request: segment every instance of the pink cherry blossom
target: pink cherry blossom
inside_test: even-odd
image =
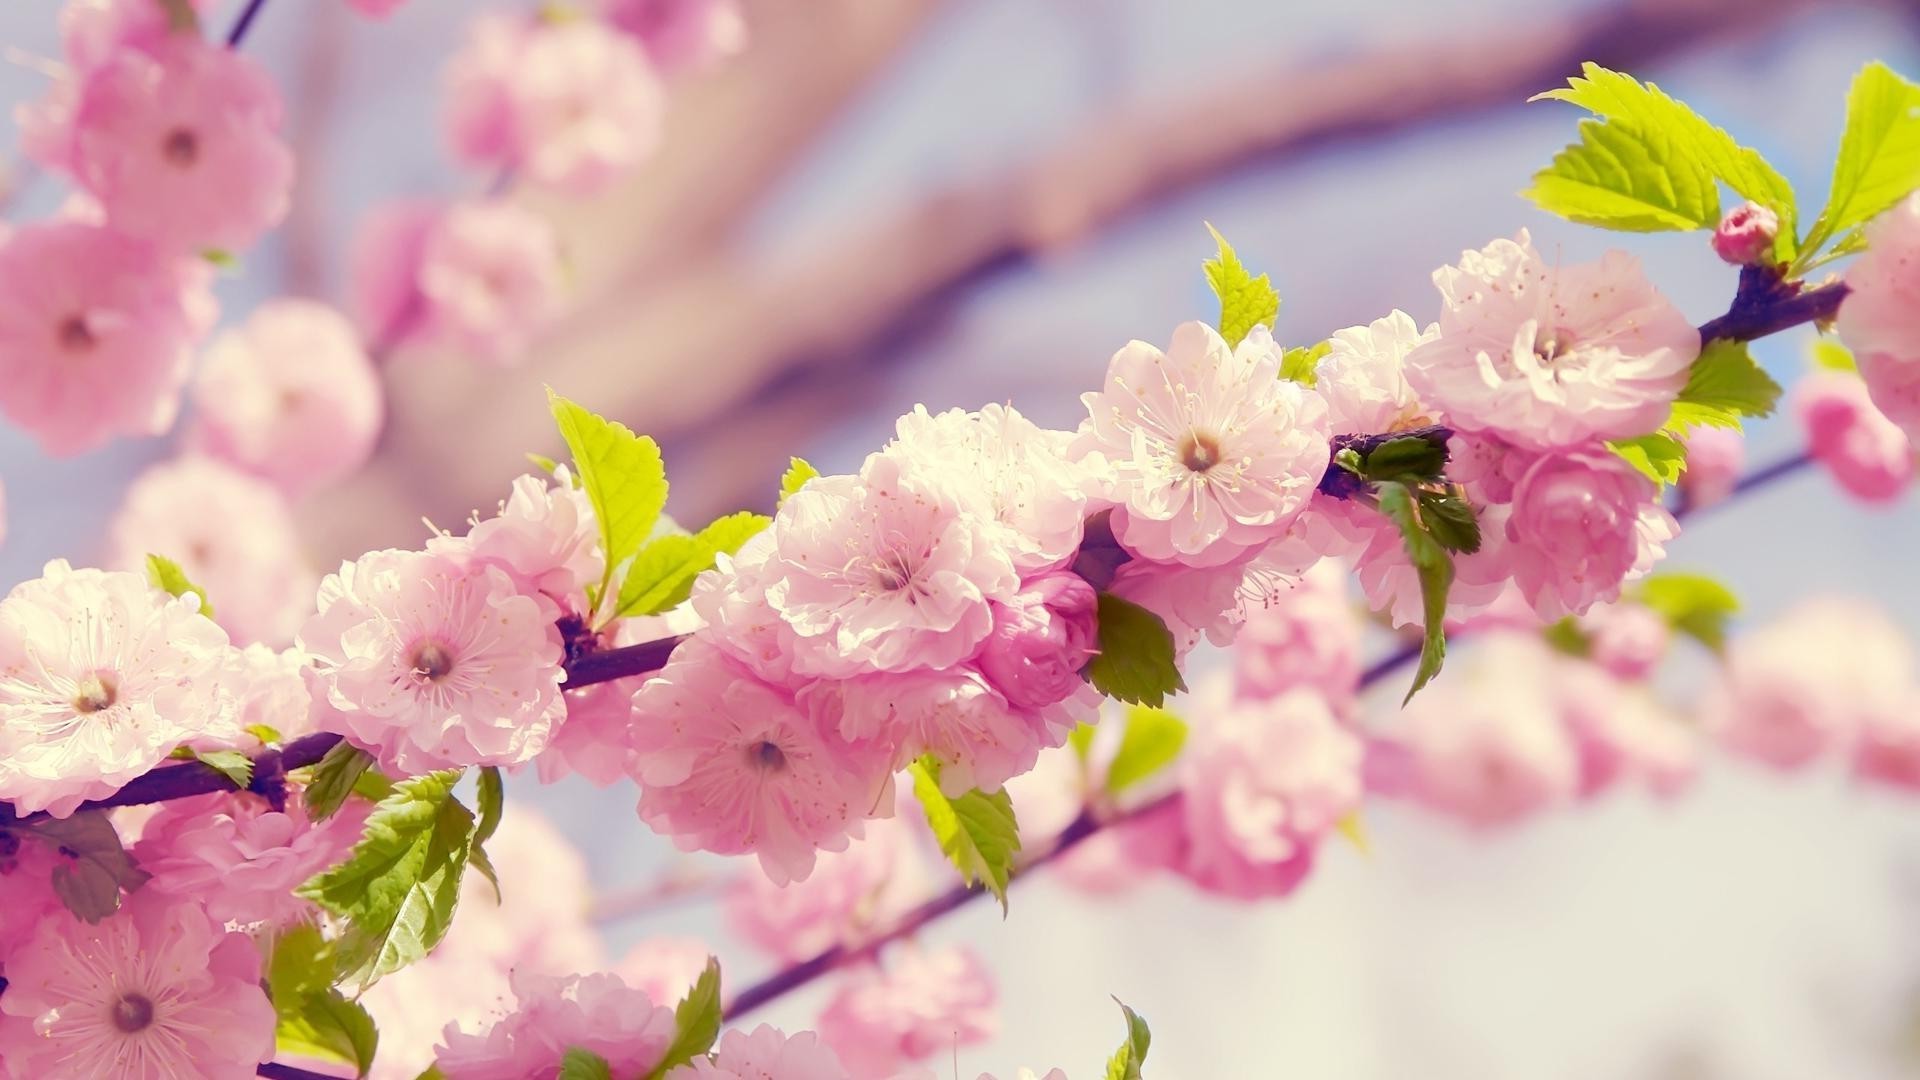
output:
[[[277,89],[265,71],[249,57],[188,35],[175,35],[151,50],[122,49],[86,79],[74,113],[72,169],[77,180],[100,202],[112,227],[175,253],[189,254],[209,249],[243,250],[286,215],[293,176],[293,155],[279,135],[281,108]]]
[[[992,519],[1007,531],[998,541],[1008,548],[1015,566],[1025,574],[1060,566],[1072,559],[1081,542],[1086,511],[1085,477],[1066,457],[1072,433],[1042,429],[1010,407],[990,404],[975,413],[954,409],[931,416],[922,405],[898,419],[896,438],[882,453],[900,459],[902,472],[955,496],[969,511]]]
[[[632,774],[641,785],[640,817],[683,850],[707,850],[722,854],[755,853],[768,877],[778,884],[804,879],[813,870],[818,850],[843,850],[863,819],[887,814],[892,809],[890,748],[846,740],[835,727],[800,710],[788,691],[761,681],[700,636],[678,646],[664,670],[634,694]]]
[[[1678,522],[1660,505],[1654,484],[1608,450],[1599,448],[1545,454],[1531,464],[1515,488],[1513,510],[1505,525],[1515,583],[1537,613],[1546,621],[1584,612],[1596,602],[1615,599],[1624,580],[1645,572],[1664,554],[1664,543],[1679,534]]]
[[[800,637],[768,600],[767,587],[775,578],[776,525],[753,536],[733,556],[719,555],[715,567],[696,577],[689,605],[709,630],[708,640],[760,676],[773,682],[786,682],[793,676],[795,655]]]
[[[437,340],[492,363],[516,362],[536,334],[545,329],[562,310],[564,268],[559,242],[549,222],[531,211],[507,201],[472,201],[453,204],[436,219],[422,241],[418,279],[426,332]]]
[[[97,924],[88,924],[60,910],[41,918],[28,939],[6,957],[7,992],[0,996],[0,1057],[20,1075],[46,1080],[94,1080],[101,1077],[194,1077],[209,1080],[246,1080],[274,1052],[275,1012],[262,988],[260,955],[246,935],[224,932],[194,901],[143,890],[132,895],[119,913]]]
[[[9,835],[0,841],[0,910],[7,913],[5,919],[0,919],[0,968],[4,968],[6,959],[21,943],[32,937],[39,919],[63,907],[52,887],[51,879],[54,869],[64,861],[53,845]]]
[[[332,817],[318,824],[311,821],[297,798],[283,811],[273,811],[260,797],[243,793],[200,796],[166,803],[144,828],[141,841],[131,850],[143,869],[153,876],[145,888],[203,904],[209,917],[242,928],[260,924],[275,927],[314,917],[316,910],[309,901],[293,896],[293,890],[315,875],[342,860],[359,840],[372,804],[352,798]]]
[[[1910,708],[1914,654],[1897,627],[1873,605],[1838,597],[1817,597],[1801,603],[1773,621],[1736,636],[1728,646],[1722,677],[1701,707],[1703,725],[1730,751],[1783,770],[1802,767],[1851,742],[1864,727],[1878,725],[1882,715],[1905,716]]]
[[[349,6],[366,15],[376,18],[384,18],[401,7],[405,0],[347,0]]]
[[[658,937],[643,940],[635,944],[612,969],[626,984],[646,993],[650,1000],[664,1004],[678,1002],[686,996],[706,969],[712,953],[704,942],[692,938]]]
[[[642,1075],[659,1063],[675,1034],[673,1008],[651,1002],[645,994],[624,985],[617,976],[605,973],[556,977],[517,973],[510,978],[517,1008],[481,1032],[469,1033],[459,1024],[449,1024],[435,1061],[448,1080],[511,1080],[555,1076],[565,1051],[578,1048],[600,1055],[619,1076]]]
[[[1398,309],[1370,324],[1336,331],[1329,340],[1329,352],[1318,362],[1315,389],[1328,405],[1330,429],[1336,434],[1383,433],[1418,426],[1430,420],[1404,373],[1405,358],[1413,349],[1438,337],[1436,327],[1422,331],[1410,316]]]
[[[1252,606],[1235,642],[1235,693],[1241,697],[1257,699],[1271,698],[1294,688],[1316,689],[1342,714],[1350,708],[1360,677],[1363,624],[1347,590],[1345,570],[1333,561],[1319,563],[1288,588],[1276,590],[1264,605]]]
[[[847,1080],[848,1074],[832,1050],[812,1031],[789,1036],[777,1028],[762,1024],[749,1034],[736,1029],[727,1031],[721,1036],[711,1059],[697,1057],[690,1065],[679,1067],[668,1074],[667,1080],[831,1080]]]
[[[1467,496],[1481,531],[1481,549],[1475,553],[1454,553],[1455,581],[1448,594],[1447,615],[1452,620],[1482,617],[1508,590],[1514,575],[1515,548],[1508,540],[1505,525],[1512,513],[1510,506],[1481,503],[1470,484]],[[1368,607],[1388,617],[1395,627],[1422,625],[1425,616],[1418,573],[1405,552],[1405,542],[1398,530],[1376,513],[1378,519],[1360,551],[1353,556],[1355,577],[1365,595]]]
[[[748,30],[739,0],[601,0],[602,16],[616,28],[638,39],[652,61],[665,73],[699,67],[739,53],[747,46]]]
[[[151,466],[128,487],[123,505],[109,525],[109,565],[144,574],[149,552],[177,561],[191,581],[207,591],[217,621],[240,643],[286,644],[312,609],[312,599],[319,577],[301,550],[302,542],[284,496],[270,484],[211,459],[193,456]]]
[[[370,456],[382,425],[384,406],[382,386],[351,325],[332,308],[310,301],[282,299],[261,306],[242,327],[222,333],[211,345],[193,383],[194,423],[188,439],[199,449],[270,480],[293,495],[330,485],[357,470]]]
[[[1681,474],[1680,487],[1690,506],[1707,507],[1722,501],[1732,493],[1746,462],[1745,438],[1741,431],[1729,428],[1698,427],[1688,433],[1686,443],[1686,470]]]
[[[1862,722],[1853,750],[1853,768],[1856,775],[1866,780],[1910,791],[1920,791],[1920,712],[1912,701],[1903,711],[1875,710]]]
[[[1849,289],[1835,320],[1841,340],[1853,351],[1876,407],[1913,439],[1920,438],[1920,329],[1911,315],[1920,299],[1920,195],[1911,195],[1867,225],[1867,249],[1849,268],[1844,279]]]
[[[926,949],[905,945],[890,952],[883,967],[866,967],[847,976],[818,1019],[817,1031],[847,1067],[851,1080],[884,1080],[910,1064],[993,1037],[999,1026],[994,1008],[998,989],[974,952],[962,947]]]
[[[1269,335],[1258,329],[1234,350],[1208,325],[1192,321],[1176,328],[1168,353],[1136,340],[1112,357],[1103,391],[1082,395],[1090,416],[1072,447],[1076,457],[1107,463],[1106,491],[1118,504],[1112,514],[1113,533],[1131,552],[1148,559],[1204,567],[1229,563],[1280,537],[1310,498],[1329,461],[1329,429],[1325,401],[1279,375],[1280,353]]]
[[[227,736],[224,744],[254,750],[252,729],[270,729],[286,742],[311,732],[311,695],[303,674],[308,658],[296,649],[277,651],[257,643],[226,652],[218,679],[232,713],[232,726],[239,729],[240,737]],[[189,740],[189,744],[204,749],[218,749],[221,744],[213,740]]]
[[[465,538],[436,538],[428,550],[443,550],[504,569],[513,577],[520,592],[546,597],[559,608],[581,615],[586,609],[585,589],[600,580],[604,564],[596,518],[586,493],[574,485],[570,472],[561,465],[553,478],[530,474],[518,478],[495,516],[476,520]]]
[[[1057,703],[1038,709],[1017,708],[974,671],[959,667],[951,670],[869,675],[835,683],[818,683],[799,694],[801,705],[818,715],[823,726],[837,723],[844,738],[894,747],[897,766],[927,754],[940,761],[940,787],[953,797],[975,789],[996,790],[1012,777],[1029,769],[1042,749],[1063,745],[1077,718],[1076,711]]]
[[[475,20],[466,46],[447,71],[447,127],[456,154],[471,165],[511,168],[532,182],[576,197],[603,191],[653,152],[660,137],[665,98],[656,74],[637,43],[601,21],[588,18],[553,19],[487,15]]]
[[[806,880],[779,885],[755,868],[742,869],[728,887],[721,909],[730,931],[779,961],[792,963],[808,959],[835,945],[857,943],[866,930],[916,900],[921,881],[907,825],[898,818],[869,823],[862,838],[851,843],[844,851],[821,854],[813,873]]]
[[[57,224],[22,227],[0,247],[0,292],[9,298],[0,308],[0,411],[35,437],[47,453],[66,456],[97,448],[116,436],[161,435],[172,425],[191,359],[188,344],[192,330],[179,278],[147,247],[109,230],[84,224]]]
[[[944,669],[971,656],[993,628],[992,600],[1011,597],[1019,584],[1007,547],[999,542],[1000,533],[958,501],[905,471],[898,457],[872,455],[859,476],[820,477],[783,501],[770,531],[773,538],[763,577],[766,601],[794,633],[794,670],[837,678],[879,670]]]
[[[1413,350],[1406,358],[1406,375],[1421,398],[1460,429],[1496,433],[1520,445],[1545,449],[1650,433],[1663,421],[1700,347],[1699,334],[1681,313],[1654,289],[1633,257],[1612,251],[1598,262],[1563,266],[1540,256],[1524,229],[1515,240],[1498,240],[1433,274],[1444,301],[1438,338]]]
[[[1664,657],[1672,640],[1673,632],[1665,617],[1642,603],[1624,602],[1596,604],[1581,619],[1579,627],[1585,634],[1590,645],[1592,661],[1618,678],[1632,680],[1646,679]]]
[[[323,729],[343,734],[374,750],[392,767],[409,774],[462,765],[512,765],[529,759],[546,746],[552,727],[563,719],[561,645],[558,632],[535,600],[519,592],[508,574],[493,565],[469,565],[443,554],[389,550],[368,553],[322,581],[317,611],[300,630],[299,645],[314,658],[310,675]]]
[[[1561,718],[1549,670],[1538,664],[1540,644],[1534,635],[1497,635],[1482,640],[1473,654],[1450,663],[1447,673],[1407,704],[1396,725],[1397,744],[1407,755],[1411,794],[1428,807],[1480,828],[1507,825],[1574,799],[1581,781],[1578,748]]]
[[[1777,212],[1753,202],[1746,202],[1726,212],[1711,238],[1712,249],[1723,261],[1736,266],[1757,265],[1764,261],[1778,233],[1780,223]]]
[[[1815,371],[1804,376],[1793,388],[1793,409],[1806,438],[1809,453],[1822,464],[1845,491],[1866,502],[1888,502],[1899,498],[1912,484],[1915,470],[1915,451],[1906,434],[1874,406],[1865,383],[1853,375],[1832,371]]]
[[[65,818],[83,801],[108,796],[128,781],[163,761],[175,746],[202,735],[235,733],[213,678],[229,645],[225,632],[198,613],[197,597],[168,598],[137,574],[72,569],[62,560],[47,564],[42,577],[18,584],[0,603],[0,796],[23,814],[44,809]]]
[[[443,211],[438,203],[422,200],[406,200],[376,206],[362,217],[349,249],[349,311],[371,351],[377,354],[390,350],[421,326],[427,311],[419,280],[427,243]]]
[[[1061,570],[1023,581],[1020,591],[1003,602],[994,602],[994,625],[976,662],[983,676],[1016,708],[1044,708],[1068,699],[1085,684],[1081,673],[1096,646],[1096,593],[1083,577]]]
[[[1693,726],[1660,703],[1649,689],[1621,682],[1602,669],[1568,658],[1555,658],[1561,715],[1575,741],[1579,757],[1582,795],[1593,796],[1623,779],[1641,783],[1658,796],[1673,797],[1688,788],[1700,772],[1700,741]]]
[[[1310,688],[1294,688],[1266,700],[1225,703],[1210,709],[1206,724],[1197,725],[1181,766],[1184,849],[1177,869],[1205,890],[1244,899],[1284,895],[1296,888],[1310,869],[1318,841],[1360,805],[1362,742],[1339,722],[1324,698]]]

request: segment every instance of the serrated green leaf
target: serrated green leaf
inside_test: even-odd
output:
[[[1869,63],[1854,79],[1848,95],[1847,114],[1826,206],[1810,228],[1805,247],[1809,254],[1817,251],[1827,238],[1869,221],[1920,186],[1920,86],[1900,77],[1882,62]]]
[[[800,457],[792,457],[788,468],[782,478],[779,499],[782,503],[790,496],[801,489],[806,482],[821,475],[810,463]]]
[[[310,819],[316,822],[326,820],[338,811],[375,761],[370,754],[343,740],[332,747],[313,768],[304,792],[305,806]]]
[[[992,792],[971,791],[951,799],[940,790],[938,760],[927,754],[910,765],[914,790],[938,845],[969,885],[984,884],[1002,904],[1003,916],[1007,910],[1006,893],[1020,845],[1017,820],[1009,794],[1003,790]]]
[[[126,850],[105,811],[78,811],[65,819],[53,818],[7,827],[22,838],[45,844],[64,856],[52,870],[51,885],[57,897],[70,912],[87,923],[99,923],[119,909],[123,892],[131,893],[151,879]]]
[[[200,613],[211,619],[214,614],[214,609],[204,589],[190,581],[184,570],[175,561],[149,552],[146,563],[149,578],[154,586],[175,597],[190,593],[198,598]]]
[[[1127,1027],[1126,1039],[1109,1061],[1106,1076],[1108,1080],[1142,1080],[1142,1069],[1151,1044],[1151,1032],[1145,1021],[1129,1007],[1115,999],[1123,1012]]]
[[[1672,196],[1655,200],[1678,217],[1692,220],[1692,224],[1675,227],[1714,229],[1719,223],[1718,191],[1713,185],[1714,177],[1748,199],[1774,211],[1782,224],[1773,255],[1781,262],[1794,256],[1797,207],[1791,184],[1759,152],[1740,144],[1688,106],[1666,94],[1657,86],[1589,62],[1567,86],[1538,94],[1533,100],[1551,99],[1571,103],[1605,119],[1604,126],[1642,146],[1655,169],[1647,178],[1657,190],[1663,174]],[[1583,140],[1587,138],[1589,120],[1582,125]]]
[[[709,1052],[718,1036],[723,1017],[721,998],[721,971],[717,959],[710,957],[706,967],[684,999],[675,1008],[676,1034],[662,1059],[647,1075],[646,1080],[660,1080],[669,1072]]]
[[[1737,596],[1723,584],[1705,575],[1671,572],[1651,575],[1633,589],[1629,596],[1660,614],[1675,631],[1692,637],[1716,653],[1724,647],[1728,622],[1741,609]]]
[[[1668,434],[1657,433],[1628,440],[1618,440],[1607,444],[1610,449],[1643,475],[1663,487],[1677,482],[1685,467],[1686,453],[1685,446]]]
[[[1650,141],[1648,136],[1627,125],[1588,119],[1579,124],[1581,140],[1562,149],[1547,168],[1537,173],[1524,195],[1544,210],[1579,223],[1618,230],[1642,232],[1715,228],[1720,218],[1718,195],[1712,176],[1697,163],[1677,157],[1670,139]]]
[[[1371,480],[1398,480],[1416,483],[1438,479],[1447,461],[1447,450],[1444,442],[1417,436],[1400,436],[1380,443],[1361,459],[1360,475]]]
[[[585,1048],[574,1047],[566,1050],[562,1058],[557,1080],[612,1080],[610,1063],[603,1057]]]
[[[1229,347],[1237,346],[1255,325],[1274,326],[1281,299],[1265,273],[1256,277],[1249,274],[1226,239],[1209,224],[1207,228],[1217,244],[1218,256],[1203,263],[1203,269],[1213,291],[1220,301],[1221,311],[1218,323],[1219,330]]]
[[[695,577],[713,566],[719,554],[734,554],[747,541],[770,524],[769,517],[744,511],[720,518],[692,536],[661,536],[642,548],[625,574],[616,608],[616,617],[655,614],[672,608],[688,599]]]
[[[363,836],[346,861],[310,879],[294,892],[347,922],[348,930],[336,949],[342,974],[363,988],[425,955],[441,940],[451,922],[458,897],[460,881],[469,859],[474,815],[452,796],[462,770],[446,770],[400,781],[369,817]]]
[[[1311,387],[1317,385],[1317,364],[1331,351],[1331,341],[1323,341],[1311,346],[1295,346],[1283,350],[1281,374],[1283,378]]]
[[[669,487],[659,450],[653,439],[635,434],[623,425],[600,416],[549,390],[550,408],[560,432],[573,457],[574,467],[596,516],[607,567],[596,596],[604,596],[617,569],[638,552],[654,530],[667,500]]]
[[[504,789],[500,769],[490,766],[481,768],[478,777],[476,802],[479,818],[470,843],[469,861],[471,866],[483,875],[492,887],[497,903],[503,899],[497,872],[483,846],[496,832],[504,814]]]
[[[1811,355],[1812,364],[1816,369],[1848,373],[1858,373],[1857,361],[1851,351],[1844,345],[1832,339],[1823,337],[1815,340],[1812,346]]]
[[[330,948],[315,925],[298,923],[275,940],[268,964],[267,982],[278,1019],[276,1030],[276,1054],[330,1059],[354,1065],[359,1076],[365,1076],[372,1066],[378,1046],[378,1032],[370,1015],[358,1003],[350,1001],[331,986],[335,972]]]
[[[1099,653],[1088,663],[1087,676],[1096,689],[1118,701],[1162,707],[1167,694],[1187,689],[1177,667],[1173,636],[1159,615],[1110,593],[1099,595],[1097,611]]]
[[[196,760],[220,772],[238,789],[245,790],[251,783],[254,763],[250,757],[243,753],[231,750],[197,751],[192,753]]]
[[[1452,559],[1445,547],[1430,534],[1422,519],[1414,490],[1401,482],[1375,483],[1374,490],[1380,512],[1400,530],[1405,549],[1420,583],[1423,605],[1423,638],[1419,664],[1414,681],[1403,702],[1408,701],[1439,672],[1444,662],[1446,647],[1444,622],[1448,595],[1455,574]]]
[[[1754,360],[1746,343],[1719,339],[1708,342],[1689,370],[1687,380],[1661,430],[1668,435],[1681,436],[1694,427],[1705,426],[1741,429],[1743,418],[1762,418],[1772,414],[1782,389]]]
[[[1453,491],[1423,490],[1418,491],[1417,499],[1423,521],[1430,535],[1444,548],[1450,552],[1460,554],[1474,554],[1480,550],[1482,539],[1477,518],[1470,504]]]
[[[1135,706],[1129,710],[1120,745],[1107,770],[1105,788],[1109,793],[1116,794],[1154,775],[1177,758],[1186,740],[1188,728],[1185,722],[1165,710],[1146,706]]]

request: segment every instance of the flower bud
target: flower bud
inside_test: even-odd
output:
[[[1712,248],[1721,259],[1732,265],[1753,265],[1761,262],[1770,249],[1779,231],[1779,220],[1775,211],[1748,201],[1732,210],[1723,217],[1712,238]]]
[[[980,672],[1017,708],[1040,708],[1057,703],[1072,695],[1080,684],[1080,672],[1093,652],[1096,635],[1096,595],[1090,584],[1076,574],[1054,570],[1027,581],[1019,592],[1004,603],[993,603],[993,626],[977,662]]]

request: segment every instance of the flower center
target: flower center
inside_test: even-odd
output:
[[[84,314],[73,314],[64,319],[58,326],[57,337],[61,347],[70,352],[80,352],[89,351],[97,343],[97,339],[91,330]]]
[[[117,684],[109,673],[96,672],[81,680],[76,687],[72,703],[76,711],[82,714],[92,714],[111,708],[117,700]]]
[[[131,991],[117,1000],[111,1008],[111,1019],[114,1026],[123,1033],[133,1034],[143,1030],[152,1024],[156,1012],[152,1001],[144,995]]]
[[[1572,335],[1563,330],[1556,330],[1536,338],[1534,353],[1542,364],[1550,364],[1571,352],[1575,345]]]
[[[409,657],[411,668],[415,675],[428,681],[436,682],[446,677],[453,670],[455,658],[446,646],[429,638],[415,645]]]
[[[197,136],[191,130],[184,128],[174,128],[167,133],[162,142],[162,156],[169,164],[182,168],[190,167],[197,162],[199,151]]]
[[[1195,431],[1184,436],[1179,446],[1181,462],[1188,470],[1203,475],[1221,461],[1222,453],[1219,443],[1212,435]]]
[[[913,578],[913,571],[906,558],[897,554],[889,554],[877,560],[874,567],[875,577],[882,589],[889,592],[901,590],[907,587]]]
[[[787,760],[783,750],[772,741],[763,740],[747,748],[749,762],[766,771],[781,771],[786,768]]]

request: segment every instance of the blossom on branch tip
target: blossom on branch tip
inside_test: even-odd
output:
[[[1115,503],[1111,522],[1115,536],[1132,554],[1157,561],[1204,567],[1227,564],[1284,535],[1291,520],[1305,507],[1328,464],[1330,431],[1325,401],[1280,374],[1281,353],[1269,335],[1258,328],[1235,350],[1207,325],[1191,321],[1176,328],[1168,351],[1134,340],[1112,357],[1103,390],[1082,395],[1089,415],[1071,449],[1075,456],[1105,475],[1102,492]]]
[[[1780,223],[1777,213],[1771,209],[1749,201],[1728,211],[1717,226],[1711,240],[1712,249],[1726,263],[1737,266],[1758,265],[1766,258],[1778,233]]]
[[[537,601],[519,591],[510,575],[495,566],[467,562],[446,553],[374,551],[344,565],[321,583],[317,611],[300,630],[299,645],[314,661],[309,673],[319,727],[353,738],[398,771],[413,774],[454,766],[519,764],[541,751],[566,710],[558,687],[564,679],[559,632]]]
[[[1036,709],[1056,705],[1077,693],[1085,684],[1080,674],[1097,646],[1096,597],[1094,589],[1082,577],[1067,571],[1057,571],[1026,580],[1012,597],[993,603],[993,627],[976,662],[981,673],[1015,708]]]
[[[1437,338],[1414,348],[1406,358],[1406,374],[1421,399],[1461,430],[1494,433],[1522,446],[1544,449],[1649,434],[1664,420],[1701,346],[1699,334],[1681,312],[1656,291],[1632,256],[1612,251],[1596,263],[1556,266],[1541,257],[1524,229],[1515,240],[1498,240],[1433,274],[1444,301]]]

